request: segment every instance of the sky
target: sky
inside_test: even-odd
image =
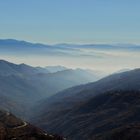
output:
[[[140,21],[140,0],[0,0],[0,38],[12,38],[16,39],[29,41],[34,42],[38,42],[47,44],[68,43],[81,43],[85,44],[90,43],[131,43],[140,44],[139,35],[140,37],[140,27],[139,29]]]
[[[59,65],[63,65],[67,67],[74,68],[78,67],[83,68],[102,70],[108,72],[113,72],[121,69],[130,68],[136,68],[140,67],[140,62],[139,64],[140,56],[140,49],[136,49],[137,50],[133,49],[134,45],[131,44],[137,44],[139,48],[140,48],[140,7],[140,0],[0,0],[0,39],[12,39],[23,40],[35,43],[54,44],[68,43],[73,44],[110,44],[113,45],[112,49],[110,50],[104,48],[95,50],[96,49],[88,50],[86,45],[84,49],[79,50],[75,52],[70,52],[68,49],[68,54],[71,53],[70,57],[67,53],[65,56],[61,57],[58,55],[48,55],[48,53],[44,55],[39,53],[33,54],[32,52],[27,55],[28,49],[21,55],[14,50],[12,50],[14,53],[9,55],[9,50],[4,53],[0,49],[0,59],[3,59],[17,63],[24,63],[35,66]],[[118,50],[117,46],[112,44],[124,45],[125,44],[132,47],[131,51],[122,49]],[[18,52],[21,49],[17,49]]]

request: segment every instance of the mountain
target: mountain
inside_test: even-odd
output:
[[[2,60],[0,60],[0,98],[1,96],[0,102],[1,100],[0,105],[2,109],[5,109],[21,117],[28,115],[30,111],[30,107],[34,105],[38,101],[42,99],[42,98],[46,98],[50,96],[55,94],[57,92],[73,86],[81,84],[90,82],[98,79],[98,76],[95,75],[88,72],[84,70],[82,71],[69,69],[61,71],[59,71],[55,73],[50,73],[47,69],[40,67],[34,67],[24,64],[18,64],[20,65],[15,64]],[[3,104],[5,100],[9,104]],[[7,106],[10,105],[12,106]]]
[[[72,140],[78,140],[76,139],[86,140],[84,139],[93,140],[119,140],[117,139],[124,140],[131,140],[136,139],[134,138],[140,139],[139,131],[140,125],[140,91],[130,90],[126,91],[120,90],[117,91],[109,91],[102,94],[96,96],[83,103],[78,103],[80,104],[76,106],[71,109],[63,110],[56,110],[57,113],[51,118],[50,119],[49,114],[43,114],[39,119],[37,123],[40,126],[44,129],[48,129],[48,131],[62,134]]]
[[[44,68],[34,67],[24,64],[18,64],[20,65],[14,64],[4,60],[0,60],[0,75],[4,76],[13,75],[30,75],[40,73],[49,73],[49,71]]]
[[[52,66],[53,65],[63,65],[67,67],[81,67],[85,68],[86,67],[91,69],[95,67],[96,68],[100,70],[104,70],[104,72],[108,74],[117,69],[121,67],[123,70],[125,67],[130,68],[130,62],[135,67],[140,67],[139,62],[138,64],[139,57],[140,45],[130,44],[62,44],[50,45],[38,43],[33,43],[25,41],[21,41],[12,39],[0,39],[0,53],[1,59],[3,59],[19,63],[33,64],[41,64],[46,66],[48,65]],[[130,61],[132,54],[136,56],[131,59]]]
[[[68,70],[59,71],[54,73],[42,74],[41,73],[36,75],[37,76],[32,75],[32,76],[27,78],[29,82],[34,84],[34,86],[39,88],[39,91],[41,91],[41,93],[45,93],[43,95],[44,97],[48,97],[55,94],[56,93],[63,90],[74,86],[91,82],[98,80],[101,77],[97,75],[89,72],[85,70],[81,70],[77,69],[73,70],[74,69],[66,69]],[[34,82],[35,81],[37,82]]]
[[[22,53],[23,50],[23,53],[24,53],[28,51],[32,52],[30,51],[36,52],[38,50],[39,52],[39,49],[45,50],[46,49],[50,49],[51,46],[47,45],[40,44],[27,42],[25,41],[21,41],[13,39],[0,39],[0,49],[4,52],[6,51],[10,53],[11,50],[13,54],[15,50],[15,52],[17,52]]]
[[[26,113],[26,111],[25,110],[30,108],[38,99],[41,99],[41,95],[37,87],[34,86],[21,76],[15,75],[11,75],[7,76],[0,76],[0,98],[1,96],[0,103],[0,107],[4,107],[3,109],[9,110],[17,115],[21,115],[21,114],[25,115]],[[6,100],[8,103],[9,101],[9,107],[8,104],[4,106],[1,104]],[[18,110],[16,109],[19,108]]]
[[[103,136],[99,138],[98,137],[93,139],[95,140],[99,140],[97,139],[104,140],[139,140],[140,138],[140,124],[138,123],[136,124],[132,124],[123,126],[119,128],[117,128],[113,130],[106,134],[106,136]]]
[[[24,108],[25,110],[25,105],[27,106],[26,108],[28,108],[33,104],[39,99],[41,99],[40,91],[39,91],[37,87],[36,87],[31,83],[27,80],[27,77],[31,77],[29,76],[34,75],[41,73],[43,71],[25,64],[21,64],[17,65],[4,60],[0,60],[0,100],[0,108],[8,110],[16,114],[17,115],[26,114]],[[44,73],[48,73],[47,69]],[[28,105],[28,106],[26,105],[27,103]],[[31,101],[32,98],[32,103]]]
[[[120,73],[116,73],[108,76],[102,79],[95,82],[90,83],[77,86],[67,89],[56,94],[45,100],[43,100],[41,104],[42,104],[47,107],[47,106],[51,106],[51,110],[52,109],[52,105],[57,104],[57,108],[58,108],[60,104],[60,109],[63,105],[63,107],[67,107],[89,99],[90,98],[95,96],[96,95],[103,93],[107,91],[114,90],[139,90],[140,88],[140,69],[137,69],[126,72]],[[68,103],[66,102],[69,102],[70,103],[66,106],[64,105]]]
[[[36,54],[37,55],[47,55],[51,56],[49,55],[54,55],[54,54],[59,56],[63,56],[65,54],[69,54],[68,51],[76,50],[74,49],[67,49],[57,46],[49,45],[38,43],[33,43],[25,41],[13,39],[0,39],[0,54],[2,54],[17,55],[15,56],[21,55],[25,56],[25,54],[28,56]]]
[[[85,51],[85,47],[87,50],[97,50],[102,51],[100,50],[109,51],[115,50],[128,51],[140,51],[140,47],[139,45],[131,44],[81,44],[63,44],[49,45],[38,43],[33,43],[25,41],[13,39],[0,39],[0,54],[18,55],[30,55],[34,54],[44,56],[46,55],[51,56],[57,55],[58,56],[94,56],[98,55],[96,56],[105,55],[97,52],[95,52],[93,51],[92,54]]]
[[[52,96],[49,98],[41,101],[35,108],[37,108],[33,113],[34,115],[31,120],[34,123],[46,129],[51,130],[55,132],[58,127],[56,126],[59,126],[59,128],[65,124],[67,124],[67,126],[71,126],[72,122],[68,124],[66,123],[70,118],[68,117],[70,112],[73,112],[74,109],[85,103],[92,98],[98,95],[101,95],[106,92],[115,91],[120,91],[118,90],[125,91],[130,91],[135,90],[139,91],[140,89],[140,69],[136,69],[131,71],[120,73],[116,73],[112,75],[106,77],[96,82],[78,86],[70,88],[56,94],[57,95]],[[69,127],[68,128],[70,131],[67,132],[71,132],[74,130]],[[76,120],[73,120],[73,124],[77,124]],[[55,121],[57,125],[53,125],[54,123]],[[79,122],[80,127],[82,122]],[[66,133],[65,132],[66,136],[70,134]],[[77,121],[80,120],[77,117]],[[78,133],[75,129],[75,133]],[[62,123],[62,119],[63,121],[65,123]],[[64,120],[63,117],[66,117]],[[71,118],[73,118],[72,115]],[[86,118],[87,117],[83,118],[86,119]],[[62,129],[64,128],[65,129],[63,126]],[[81,131],[78,129],[77,129],[77,130]],[[93,107],[92,105],[91,108]]]
[[[16,118],[15,116],[8,112],[2,111],[0,111],[0,140],[63,140],[64,138],[60,136],[55,135],[51,135],[40,129],[26,122],[21,120],[21,119]]]

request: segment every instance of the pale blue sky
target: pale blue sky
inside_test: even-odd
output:
[[[140,8],[140,0],[0,0],[0,38],[11,38],[30,41],[33,42],[54,43],[136,43],[140,44]]]

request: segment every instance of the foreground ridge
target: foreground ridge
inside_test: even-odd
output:
[[[8,112],[2,111],[0,111],[0,140],[64,140],[66,139],[61,136],[55,135],[53,135],[49,134],[42,130],[30,124],[15,117],[15,116]]]

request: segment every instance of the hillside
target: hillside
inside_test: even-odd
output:
[[[39,105],[35,107],[36,109],[37,110],[33,111],[34,116],[31,119],[32,122],[46,129],[54,132],[64,130],[64,134],[71,137],[75,138],[74,134],[76,134],[79,136],[83,136],[85,134],[80,134],[78,135],[79,131],[86,127],[87,126],[90,130],[90,128],[89,124],[95,122],[96,124],[96,119],[92,121],[87,122],[88,124],[83,125],[81,124],[85,121],[78,117],[77,118],[76,114],[78,110],[71,114],[74,110],[83,104],[85,104],[90,100],[95,97],[96,99],[93,101],[93,105],[91,104],[90,104],[86,106],[90,108],[84,109],[84,105],[82,108],[81,106],[81,110],[90,111],[95,108],[94,102],[95,100],[95,103],[99,103],[99,107],[102,102],[99,101],[102,99],[107,99],[112,96],[109,93],[109,97],[107,96],[104,97],[104,93],[114,91],[121,91],[120,96],[120,97],[124,98],[122,97],[128,94],[123,95],[122,93],[126,91],[136,91],[134,90],[139,91],[140,87],[140,69],[136,69],[131,71],[120,73],[114,74],[104,78],[96,82],[84,85],[74,87],[63,91],[39,103]],[[129,99],[129,97],[133,96],[133,92],[132,92],[132,96],[129,92],[128,93],[129,96],[125,96]],[[117,97],[116,99],[116,105],[120,101]],[[123,106],[123,102],[120,102],[120,107]],[[136,101],[140,98],[135,98],[134,102],[138,102]],[[86,118],[88,117],[83,115],[83,119],[88,119]],[[136,94],[137,97],[140,94]],[[70,126],[67,129],[66,126]],[[58,129],[57,125],[58,127],[59,125],[59,130]],[[84,133],[88,131],[84,130],[85,131]],[[82,139],[82,137],[79,138]]]
[[[49,73],[49,72],[48,70],[44,68],[34,67],[24,64],[21,64],[17,65],[19,64],[14,64],[4,60],[0,60],[0,75],[4,76],[15,75],[27,75],[25,76],[41,73]]]
[[[138,91],[123,91],[119,90],[121,91],[112,91],[104,93],[105,94],[98,95],[92,98],[86,102],[82,103],[70,110],[62,110],[58,112],[56,116],[52,116],[52,118],[48,117],[47,118],[47,114],[45,114],[38,120],[37,124],[43,128],[43,129],[47,129],[51,132],[60,133],[69,138],[72,140],[78,140],[76,139],[86,140],[84,139],[93,140],[112,140],[110,139],[116,137],[116,140],[120,137],[121,139],[119,140],[127,140],[129,135],[130,136],[131,136],[130,140],[132,140],[134,136],[140,138],[140,134],[135,136],[133,129],[137,132],[138,131],[139,133],[139,128],[135,127],[140,123],[140,92]],[[128,136],[124,129],[127,129],[127,126],[133,126],[128,129],[131,131]],[[125,133],[124,138],[121,136],[120,132]],[[135,128],[137,128],[138,129],[136,131]]]
[[[71,109],[72,107],[77,105],[82,102],[84,102],[97,95],[108,91],[115,90],[139,90],[140,88],[140,69],[136,69],[130,71],[121,73],[113,74],[95,82],[83,85],[76,86],[65,90],[60,92],[49,98],[45,99],[40,102],[38,107],[37,107],[40,112],[46,112],[46,113],[50,112],[50,110],[51,108],[51,112],[55,112],[67,109]],[[52,113],[48,113],[50,114]],[[57,108],[57,111],[56,110]]]
[[[116,73],[108,76],[102,79],[92,83],[86,84],[81,85],[70,88],[62,91],[47,99],[42,101],[43,106],[50,106],[59,103],[59,105],[57,105],[57,109],[58,108],[60,104],[61,108],[62,106],[68,103],[67,107],[72,105],[73,104],[77,104],[77,102],[82,102],[91,98],[95,96],[96,95],[103,93],[107,91],[116,90],[139,90],[140,88],[140,69],[135,69],[130,71],[121,73]],[[55,109],[55,106],[54,107]]]
[[[98,79],[98,76],[95,75],[90,73],[85,70],[76,70],[68,69],[61,71],[56,72],[54,73],[50,73],[46,68],[38,67],[34,67],[24,64],[15,64],[8,62],[4,60],[0,60],[0,102],[0,108],[10,111],[18,116],[23,117],[28,117],[28,116],[30,112],[30,108],[36,104],[36,102],[44,98],[51,96],[57,92],[73,86],[78,85],[83,83],[87,83],[93,80],[93,81]]]
[[[98,136],[95,138],[92,139],[95,140],[139,140],[140,138],[140,125],[138,122],[137,124],[133,124],[127,125],[114,129],[108,133],[107,133],[103,135]]]
[[[2,111],[0,111],[0,140],[62,140],[65,138],[55,135],[51,135],[40,129],[33,126],[32,125],[17,118],[13,115],[8,112]]]

